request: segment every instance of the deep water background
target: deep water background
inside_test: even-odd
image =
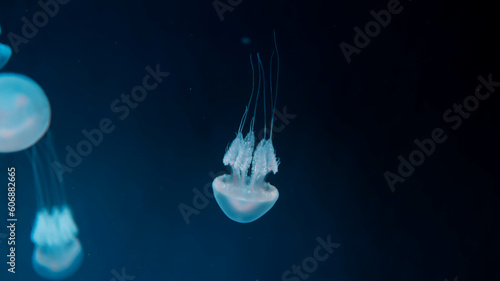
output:
[[[499,163],[498,90],[454,132],[441,118],[444,111],[474,92],[479,74],[500,80],[497,13],[492,2],[438,1],[401,1],[404,10],[348,64],[339,47],[340,42],[353,43],[354,26],[362,27],[372,18],[368,12],[385,8],[388,1],[244,1],[221,22],[210,1],[120,1],[70,0],[28,44],[23,44],[3,70],[28,75],[43,87],[51,103],[53,114],[51,129],[60,158],[66,157],[65,146],[73,147],[84,138],[81,131],[95,129],[102,118],[110,118],[116,127],[73,172],[64,175],[69,201],[79,227],[86,260],[71,280],[113,281],[112,271],[125,270],[135,281],[180,280],[281,280],[283,272],[312,255],[318,236],[342,244],[307,280],[421,280],[499,280]],[[224,215],[213,198],[187,225],[179,210],[179,204],[193,205],[193,187],[199,190],[212,181],[211,173],[226,171],[221,161],[226,147],[234,137],[252,86],[248,54],[261,52],[267,69],[273,46],[272,29],[277,31],[281,62],[280,87],[277,108],[296,116],[275,135],[274,144],[281,163],[279,173],[268,178],[279,189],[280,199],[264,217],[250,224],[236,224]],[[7,274],[5,240],[1,241],[0,280],[42,281],[32,270],[30,258],[33,248],[29,236],[36,209],[32,173],[24,153],[0,155],[1,169],[14,165],[17,170],[17,274]],[[449,139],[392,193],[383,176],[385,170],[396,172],[399,154],[405,157],[415,148],[412,140],[427,138],[437,126],[445,129]],[[148,66],[159,65],[171,75],[122,121],[110,108],[111,102],[141,83]],[[8,43],[7,33],[21,34],[23,16],[30,18],[40,9],[36,1],[1,0],[0,7],[1,43]],[[6,196],[1,195],[0,206],[7,206]],[[247,46],[241,42],[244,36],[252,40]],[[1,209],[2,226],[7,211]]]

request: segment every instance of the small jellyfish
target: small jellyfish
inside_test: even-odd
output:
[[[27,152],[33,167],[37,202],[37,212],[34,225],[31,234],[31,239],[35,246],[32,257],[32,263],[34,271],[43,278],[50,280],[61,280],[69,277],[77,271],[83,260],[83,251],[82,246],[78,238],[78,228],[73,218],[71,210],[66,201],[63,182],[59,180],[52,168],[52,163],[58,162],[50,131],[43,138]]]
[[[45,133],[48,129],[51,117],[51,111],[49,102],[42,88],[34,81],[23,75],[11,73],[0,73],[0,153],[6,153],[20,151],[30,147],[38,141]]]
[[[279,56],[276,41],[276,35],[274,34],[274,50],[271,56],[270,93],[272,109],[271,128],[268,139],[266,139],[266,97],[265,72],[259,54],[257,54],[259,79],[255,101],[254,114],[250,122],[250,130],[244,138],[242,132],[246,122],[249,108],[253,98],[255,87],[255,73],[251,54],[250,56],[253,78],[253,85],[249,102],[242,117],[236,137],[228,147],[223,158],[224,165],[231,166],[232,175],[223,175],[215,178],[212,184],[215,198],[220,207],[227,217],[239,223],[249,223],[258,219],[266,213],[273,207],[279,196],[278,189],[264,180],[271,171],[275,175],[278,171],[279,161],[276,156],[272,140],[272,130],[277,97],[279,69]],[[264,137],[255,148],[255,136],[254,131],[255,117],[262,84],[264,115]],[[273,89],[272,78],[272,67],[273,57],[276,52],[277,70],[275,87]]]
[[[0,43],[0,69],[1,69],[6,65],[12,54],[12,49],[7,45]],[[1,31],[1,26],[0,29],[0,36],[2,32]]]

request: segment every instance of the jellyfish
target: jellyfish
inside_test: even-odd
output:
[[[41,87],[31,79],[23,75],[11,73],[0,73],[0,153],[6,153],[20,151],[32,146],[43,136],[48,129],[50,122],[51,115],[50,105]],[[11,47],[0,43],[0,70],[7,62],[12,54]]]
[[[83,251],[82,246],[78,238],[78,228],[73,218],[72,212],[66,200],[65,191],[63,181],[59,181],[57,176],[52,169],[52,163],[58,161],[56,152],[54,147],[51,133],[49,130],[45,136],[27,152],[32,165],[34,174],[37,203],[37,211],[35,220],[31,235],[31,239],[35,246],[32,257],[32,263],[34,271],[43,278],[50,280],[61,280],[69,277],[75,273],[83,262]]]
[[[10,58],[12,54],[12,49],[7,45],[0,43],[0,69],[2,69],[8,61]],[[0,36],[1,34],[1,25],[0,27]]]
[[[265,181],[267,175],[272,172],[274,174],[278,173],[279,160],[276,155],[272,140],[272,135],[278,88],[279,64],[279,55],[276,40],[276,35],[274,32],[274,50],[271,56],[270,73],[270,93],[272,109],[271,128],[268,139],[266,136],[266,95],[265,74],[260,55],[257,54],[259,80],[256,94],[253,117],[250,121],[249,132],[243,138],[243,131],[255,90],[255,73],[252,56],[250,54],[250,60],[253,78],[252,89],[249,102],[244,111],[236,137],[227,148],[223,160],[223,165],[231,167],[231,174],[222,175],[214,179],[212,185],[216,201],[225,215],[232,220],[241,223],[250,223],[260,218],[272,208],[278,199],[279,193],[276,187]],[[255,146],[255,135],[254,130],[255,118],[262,85],[264,112],[264,138]],[[273,89],[272,78],[272,66],[274,53],[276,54],[277,62],[277,70],[275,87]]]
[[[52,169],[52,163],[58,162],[57,156],[49,129],[51,118],[51,110],[49,102],[42,88],[33,80],[23,75],[11,73],[0,73],[0,153],[10,153],[25,150],[32,165],[34,176],[34,184],[37,201],[37,211],[31,235],[31,239],[35,246],[32,258],[32,263],[34,271],[43,278],[51,280],[61,280],[73,275],[80,266],[83,259],[83,252],[81,244],[77,236],[78,230],[70,208],[66,201],[63,182],[58,180],[56,175]],[[10,48],[0,43],[0,69],[6,63],[11,54]]]

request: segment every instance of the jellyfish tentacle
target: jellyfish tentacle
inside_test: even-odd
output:
[[[36,197],[37,205],[37,209],[42,209],[45,205],[46,207],[47,201],[44,197],[44,193],[42,191],[41,182],[36,180],[34,183],[36,194],[40,194],[43,196],[38,196]],[[31,162],[34,174],[34,178],[36,179],[40,178],[41,175],[39,173],[38,168],[35,164],[35,161],[34,161],[37,157],[38,156],[36,151],[34,148],[29,151],[26,151],[28,158]]]
[[[59,181],[59,185],[53,185],[57,189],[56,191],[59,196],[58,200],[57,205],[61,206],[65,206],[67,203],[65,184],[63,180],[59,180],[58,170],[53,168],[50,173],[50,181],[54,183]],[[45,149],[49,155],[47,159],[51,159],[50,166],[53,167],[54,163],[60,163],[59,158],[55,149],[54,141],[53,139],[51,130],[48,130],[46,134]]]
[[[255,122],[256,113],[259,97],[262,80],[262,72],[260,67],[258,67],[258,72],[259,80],[258,84],[257,91],[256,99],[254,109],[254,114],[251,120],[250,127],[250,131],[254,132],[253,131]],[[260,62],[260,57],[259,53],[257,53],[257,57],[259,62]]]
[[[28,156],[32,165],[35,181],[35,188],[39,196],[37,196],[37,206],[39,210],[45,208],[51,208],[54,206],[62,206],[66,204],[66,197],[64,185],[64,181],[59,181],[56,168],[53,167],[54,163],[60,163],[53,144],[51,132],[49,130],[44,137],[29,149]]]
[[[266,136],[266,88],[265,81],[266,83],[265,77],[265,73],[264,68],[259,55],[258,58],[259,70],[262,71],[262,76],[263,84],[262,82],[263,99],[264,117],[264,140]]]
[[[269,172],[273,172],[275,175],[278,171],[278,167],[280,163],[279,159],[276,156],[275,150],[272,141],[272,137],[274,121],[278,91],[279,71],[279,53],[277,45],[276,34],[275,30],[273,30],[274,40],[274,47],[275,49],[272,54],[270,64],[270,73],[271,77],[272,77],[272,68],[274,53],[276,53],[277,66],[276,79],[276,83],[274,91],[275,96],[273,100],[273,96],[271,92],[271,98],[273,105],[271,123],[271,130],[269,140],[266,144],[267,166]],[[271,90],[273,92],[272,82],[272,78],[271,79]]]
[[[272,72],[272,64],[275,51],[273,50],[271,54],[270,60],[270,64],[269,69],[270,67],[269,76],[269,89],[270,89],[269,93],[271,101],[271,107],[273,107],[274,104],[273,99],[273,85],[272,81],[273,77]],[[274,113],[274,108],[272,108],[272,114]],[[272,128],[272,125],[271,126]]]
[[[224,166],[231,166],[233,170],[239,176],[243,176],[242,166],[244,167],[242,160],[237,161],[239,155],[244,152],[248,156],[248,149],[244,149],[250,144],[250,141],[248,133],[244,140],[242,132],[247,117],[250,105],[253,98],[254,93],[255,89],[255,72],[252,55],[250,53],[250,61],[252,73],[252,88],[250,97],[244,113],[240,122],[240,125],[236,137],[230,145],[226,148],[226,152],[223,159]],[[260,72],[259,75],[260,78]]]
[[[270,139],[272,140],[273,127],[274,123],[274,119],[276,107],[277,98],[278,92],[279,72],[279,67],[280,63],[279,58],[279,53],[277,45],[276,34],[275,30],[273,30],[274,36],[274,45],[277,61],[277,65],[276,82],[275,89],[274,91],[275,95],[273,107],[271,122],[271,126]],[[272,64],[272,59],[271,61],[271,66]]]
[[[248,104],[245,109],[242,119],[240,122],[240,124],[238,132],[241,132],[245,124],[248,113],[249,108],[253,97],[255,86],[255,72],[253,62],[252,54],[250,54],[250,61],[252,73],[252,88],[251,93]]]

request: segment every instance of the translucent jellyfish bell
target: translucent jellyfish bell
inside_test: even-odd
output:
[[[223,175],[215,178],[212,184],[215,198],[221,209],[228,218],[240,223],[250,223],[260,218],[272,208],[278,199],[279,193],[275,187],[264,180],[270,172],[277,173],[279,164],[272,141],[272,129],[277,96],[279,69],[279,56],[276,44],[276,37],[274,37],[277,63],[276,85],[274,89],[272,83],[270,85],[271,95],[271,102],[273,110],[271,121],[271,130],[269,139],[266,139],[266,124],[264,124],[264,137],[255,148],[254,128],[256,111],[262,84],[264,111],[264,122],[266,122],[266,102],[264,70],[259,54],[257,54],[259,79],[253,117],[250,122],[250,130],[244,138],[242,132],[253,96],[255,87],[253,87],[249,103],[243,115],[236,137],[226,150],[223,160],[224,165],[231,166],[232,175]],[[252,67],[252,74],[254,71],[252,55],[250,59]],[[253,77],[253,86],[255,83],[255,77]],[[273,90],[275,95],[273,103]]]
[[[29,78],[23,75],[10,73],[0,73],[0,153],[14,152],[23,150],[35,144],[45,133],[50,125],[51,113],[50,105],[44,92],[38,84]]]
[[[214,194],[217,202],[226,216],[237,222],[244,223],[248,223],[256,220],[265,214],[273,207],[279,196],[277,188],[268,183],[262,181],[261,186],[255,186],[253,191],[247,184],[235,182],[232,175],[223,175],[216,178],[213,183]]]
[[[35,246],[33,253],[32,260],[33,268],[37,274],[46,279],[53,280],[61,280],[69,277],[75,273],[81,265],[83,260],[83,250],[80,242],[78,238],[78,228],[75,222],[70,208],[65,199],[65,190],[62,181],[59,181],[55,173],[52,169],[52,163],[58,161],[52,141],[50,130],[46,136],[30,149],[28,154],[33,166],[38,210],[36,216],[31,235],[31,239]]]

